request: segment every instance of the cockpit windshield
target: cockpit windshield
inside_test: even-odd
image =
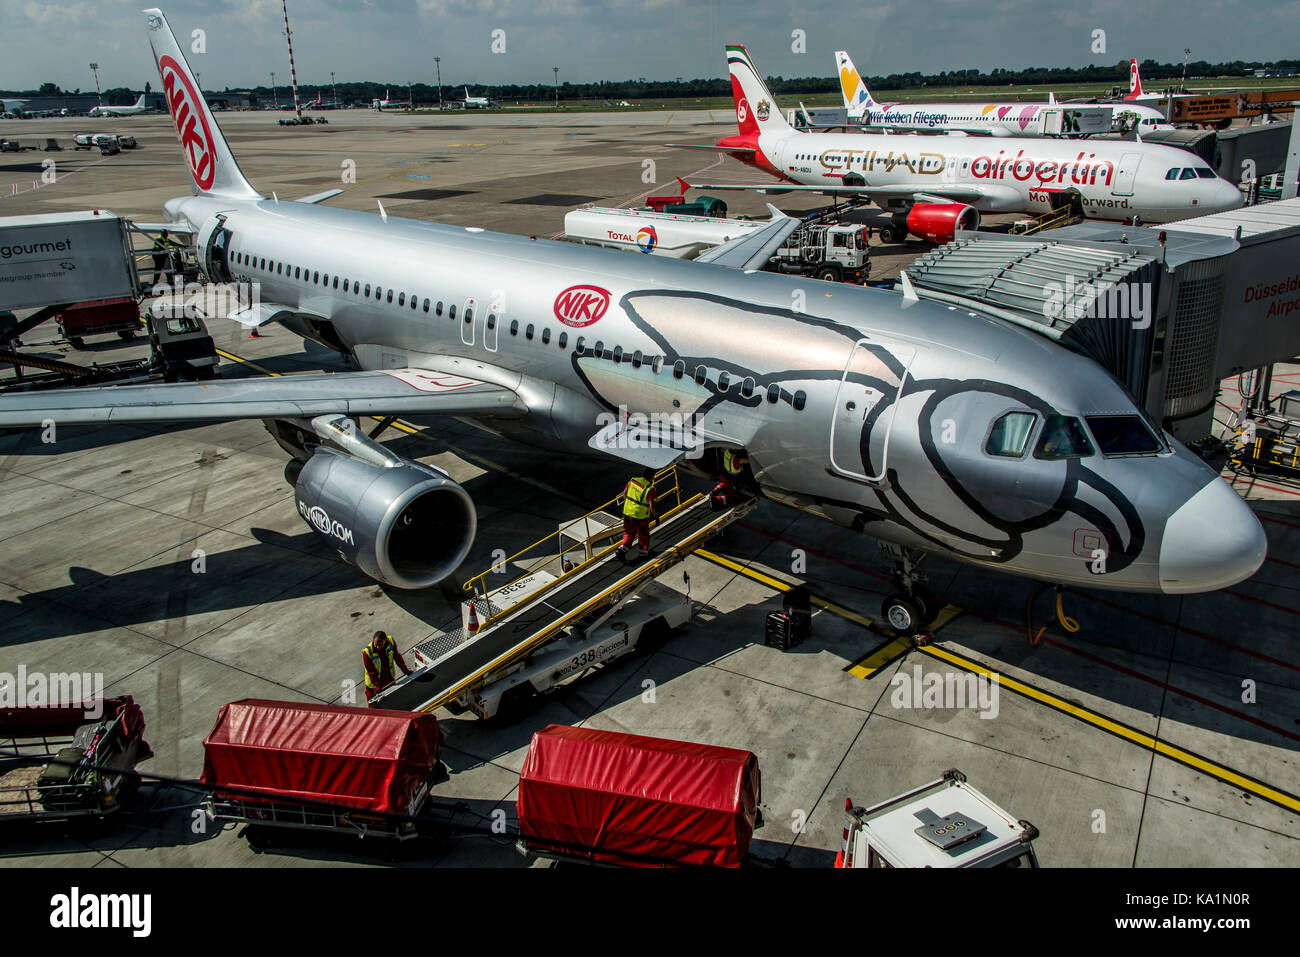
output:
[[[1035,459],[1056,460],[1087,457],[1094,454],[1094,450],[1080,420],[1074,417],[1059,415],[1049,415],[1046,419],[1040,438],[1034,452]]]
[[[986,451],[993,455],[1018,458],[1024,455],[1032,430],[1037,418],[1034,413],[1028,412],[1012,411],[1004,414],[995,421],[985,447]]]
[[[1164,445],[1151,431],[1141,417],[1136,415],[1108,415],[1104,416],[1087,416],[1087,423],[1104,456],[1151,454],[1162,451]]]

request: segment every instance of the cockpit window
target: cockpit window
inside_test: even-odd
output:
[[[1173,168],[1167,171],[1166,176],[1166,180],[1178,180],[1181,170],[1178,168]]]
[[[1093,454],[1094,450],[1079,419],[1073,417],[1058,415],[1049,415],[1046,420],[1034,454],[1035,459],[1056,460],[1085,457]]]
[[[1179,179],[1184,180],[1194,179],[1197,178],[1196,171],[1192,168],[1184,168]]]
[[[1209,167],[1196,167],[1195,171],[1200,178],[1211,179],[1217,178],[1217,174]]]
[[[1141,417],[1136,415],[1111,415],[1107,416],[1087,416],[1087,423],[1104,456],[1147,454],[1162,451],[1163,445],[1151,431]]]
[[[1008,412],[995,421],[985,447],[987,452],[994,455],[1020,458],[1024,455],[1036,420],[1036,415],[1029,412]]]

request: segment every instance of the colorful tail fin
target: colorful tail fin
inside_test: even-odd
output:
[[[159,72],[163,94],[176,129],[196,192],[234,199],[264,199],[249,183],[242,173],[202,95],[182,51],[161,10],[154,8],[145,10],[149,40]]]
[[[1142,87],[1139,69],[1137,60],[1132,58],[1130,68],[1130,91],[1124,100],[1133,100],[1143,95]]]
[[[855,67],[848,53],[844,51],[836,51],[836,62],[844,103],[850,120],[861,120],[869,109],[877,105]]]
[[[788,131],[792,129],[780,112],[772,95],[756,69],[743,45],[727,45],[726,50],[728,65],[731,78],[738,126],[741,134]]]

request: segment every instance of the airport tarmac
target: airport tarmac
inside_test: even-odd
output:
[[[958,611],[927,647],[910,649],[869,626],[889,589],[889,564],[871,539],[767,502],[662,579],[694,599],[694,620],[654,655],[621,661],[539,702],[529,714],[505,725],[439,711],[451,777],[435,793],[464,802],[486,822],[497,808],[513,823],[517,775],[532,732],[554,722],[753,749],[762,768],[764,824],[752,850],[800,866],[829,866],[839,845],[845,797],[869,805],[960,767],[980,790],[1042,832],[1036,848],[1043,866],[1294,866],[1300,863],[1300,657],[1295,640],[1300,609],[1300,494],[1280,482],[1240,480],[1269,537],[1269,560],[1252,580],[1213,594],[1177,597],[1067,591],[1063,606],[1080,630],[1051,626],[1031,644],[1025,606],[1037,584],[929,557],[923,567],[934,590]],[[0,670],[102,672],[107,694],[131,694],[143,707],[155,756],[140,770],[189,780],[202,771],[202,741],[223,703],[252,696],[338,703],[361,679],[360,649],[376,627],[389,631],[404,650],[460,623],[451,589],[406,593],[380,587],[332,556],[300,519],[283,476],[285,456],[258,421],[215,425],[60,429],[50,445],[35,431],[0,433]],[[408,116],[357,111],[328,114],[328,127],[278,128],[275,113],[219,115],[243,170],[260,189],[287,199],[330,189],[355,160],[356,179],[332,204],[470,225],[545,237],[560,232],[564,212],[579,202],[626,203],[667,191],[674,175],[758,179],[733,160],[662,147],[664,142],[707,142],[732,130],[730,113]],[[391,429],[380,438],[401,453],[446,468],[474,497],[481,527],[465,572],[488,568],[495,548],[513,552],[621,491],[627,470],[617,462],[545,455],[454,422],[435,422],[410,434]],[[305,841],[258,852],[235,829],[196,825],[194,791],[145,788],[143,807],[94,837],[51,830],[0,831],[3,866],[280,866],[385,864],[373,845]],[[111,120],[43,120],[6,124],[5,135],[25,143],[96,129],[134,134],[144,148],[112,157],[66,152],[0,154],[0,215],[102,207],[153,222],[164,200],[189,191],[178,148],[166,116]],[[337,357],[278,328],[255,340],[231,322],[210,322],[228,376],[346,368]],[[785,654],[762,644],[764,614],[780,606],[780,588],[803,581],[820,600],[809,641]],[[416,849],[403,863],[416,866],[526,866],[507,838],[478,838]],[[927,676],[973,672],[997,676],[996,696],[975,707],[929,707],[903,696]],[[104,338],[74,352],[43,327],[28,337],[27,349],[84,363],[137,357],[143,347]],[[880,248],[872,275],[888,275],[929,247],[919,242]],[[64,178],[31,190],[44,157],[54,157]],[[728,194],[732,212],[762,213],[764,198]],[[1034,606],[1033,632],[1051,617],[1050,592]],[[1278,388],[1300,379],[1298,367],[1279,367]],[[644,160],[654,160],[655,183],[642,181]]]

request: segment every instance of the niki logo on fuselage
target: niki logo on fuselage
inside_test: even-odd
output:
[[[564,325],[575,328],[582,328],[593,324],[603,317],[609,308],[611,296],[609,290],[591,285],[575,285],[564,290],[557,295],[553,305],[554,316]]]

